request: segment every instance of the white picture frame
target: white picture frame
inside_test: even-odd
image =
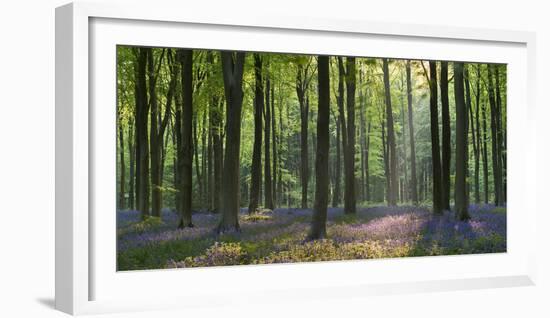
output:
[[[56,309],[72,314],[81,314],[207,305],[240,302],[277,302],[365,295],[531,285],[535,282],[536,193],[525,188],[524,184],[536,184],[536,164],[526,161],[536,155],[535,54],[535,34],[529,32],[474,29],[393,23],[321,19],[300,19],[277,15],[212,15],[184,10],[184,4],[172,6],[120,5],[114,0],[108,4],[74,3],[56,8]],[[509,76],[509,158],[508,253],[489,255],[472,255],[278,265],[246,266],[176,270],[164,270],[118,273],[112,268],[116,258],[113,232],[114,216],[94,213],[98,206],[108,207],[114,194],[114,139],[110,133],[114,126],[115,101],[113,79],[115,75],[113,53],[115,44],[235,49],[406,58],[441,59],[508,63]],[[137,283],[157,292],[142,299],[136,289]],[[185,281],[189,291],[168,287],[169,282]],[[173,36],[181,33],[183,27],[190,36],[185,40]],[[326,46],[327,39],[340,42],[336,48]],[[256,37],[247,45],[242,39]],[[98,230],[110,235],[96,236]],[[352,42],[364,44],[351,47]]]

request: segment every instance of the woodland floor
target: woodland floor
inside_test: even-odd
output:
[[[470,205],[471,220],[465,222],[455,221],[453,212],[446,212],[441,216],[435,216],[425,207],[402,206],[396,207],[377,206],[357,209],[357,215],[345,215],[342,208],[330,208],[328,214],[327,231],[328,236],[326,240],[305,241],[311,218],[311,210],[279,208],[272,211],[265,211],[249,217],[244,208],[240,215],[241,232],[217,235],[214,230],[219,219],[219,214],[200,212],[193,213],[194,228],[177,229],[178,215],[167,209],[163,210],[162,218],[150,218],[142,222],[137,211],[117,211],[117,270],[133,270],[186,267],[301,262],[418,256],[494,253],[506,252],[506,208],[489,205]]]

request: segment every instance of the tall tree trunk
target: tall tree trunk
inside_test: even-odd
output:
[[[301,64],[298,67],[296,82],[296,88],[300,109],[300,121],[301,125],[300,136],[300,149],[301,153],[300,158],[301,158],[300,173],[302,191],[301,200],[301,208],[306,210],[308,201],[307,195],[308,195],[309,166],[308,157],[308,133],[309,111],[309,99],[307,95],[308,81],[308,76],[307,67],[305,70]]]
[[[496,99],[496,105],[497,115],[496,119],[497,123],[498,141],[499,166],[500,170],[499,172],[500,184],[500,198],[501,204],[506,203],[506,143],[504,138],[505,134],[502,125],[503,118],[502,103],[500,91],[500,86],[499,65],[494,65],[495,75]]]
[[[183,158],[184,154],[182,139],[182,127],[183,93],[180,89],[175,95],[175,112],[173,130],[174,128],[174,142],[176,147],[175,164],[175,175],[174,180],[176,192],[176,211],[181,215],[183,215],[183,182]]]
[[[336,125],[336,155],[334,171],[335,177],[334,186],[334,190],[332,204],[333,207],[337,207],[340,203],[341,199],[341,145],[340,141],[341,129],[341,119],[339,114],[335,119]]]
[[[189,227],[193,227],[192,218],[192,173],[193,145],[192,141],[193,119],[193,51],[181,49],[177,51],[182,65],[182,72],[181,76],[183,100],[182,110],[181,139],[181,143],[182,155],[180,163],[181,171],[181,186],[180,190],[182,194],[181,200],[182,208],[182,213],[179,228]]]
[[[142,220],[149,216],[149,149],[147,133],[148,131],[148,124],[147,115],[149,111],[147,96],[146,67],[147,63],[147,59],[150,49],[146,48],[139,48],[137,54],[135,95],[136,101],[136,139],[137,169],[138,176],[136,181],[137,193],[137,209],[140,211]]]
[[[455,196],[456,200],[455,205],[457,219],[463,221],[469,219],[468,208],[468,186],[467,182],[468,160],[468,109],[465,103],[464,96],[464,64],[460,62],[454,62],[454,90],[456,110],[456,157]]]
[[[484,199],[484,203],[487,204],[489,203],[489,181],[488,162],[487,133],[487,115],[486,102],[482,102],[482,116],[483,136],[482,141],[483,139],[482,148],[483,165]]]
[[[245,55],[245,53],[241,52],[222,51],[221,54],[225,96],[227,109],[226,114],[225,153],[223,164],[222,192],[221,217],[220,223],[217,229],[218,234],[228,231],[240,231],[238,219],[238,215],[240,204],[239,200],[240,196],[239,192],[240,166],[240,142],[241,118],[243,94],[242,85]]]
[[[355,117],[355,101],[356,79],[356,74],[355,57],[346,57],[346,93],[347,129],[346,146],[345,151],[347,154],[345,169],[345,181],[344,204],[344,212],[347,214],[356,214],[356,192],[355,187],[356,183],[355,176],[355,142],[356,138]]]
[[[359,74],[359,86],[360,116],[360,151],[361,173],[360,186],[361,200],[364,201],[366,197],[365,181],[366,175],[366,123],[365,116],[366,106],[365,97],[363,93],[362,84],[362,71]]]
[[[481,201],[479,176],[480,174],[480,155],[481,151],[480,124],[479,120],[480,102],[481,93],[480,86],[481,79],[480,78],[480,64],[477,64],[476,69],[476,77],[475,100],[475,109],[470,117],[471,119],[472,132],[474,151],[474,178],[475,186],[474,190],[475,198],[475,202],[479,204]]]
[[[118,112],[118,120],[119,142],[120,171],[119,188],[118,209],[124,209],[126,205],[125,202],[125,186],[126,180],[125,176],[126,172],[125,159],[124,152],[125,154],[124,135],[124,131],[122,123],[122,120],[120,112]],[[119,106],[122,107],[122,105]]]
[[[214,189],[214,173],[213,150],[213,132],[212,115],[213,109],[217,103],[217,101],[213,101],[209,104],[208,111],[209,109],[208,119],[209,117],[208,130],[208,134],[207,157],[207,174],[208,186],[207,190],[208,210],[213,212],[214,208],[214,195],[213,197]],[[214,98],[211,99],[214,100]]]
[[[342,57],[338,57],[338,65],[339,73],[338,90],[337,103],[339,114],[339,122],[341,131],[342,149],[343,156],[344,176],[344,187],[348,186],[347,185],[346,177],[348,169],[349,162],[349,153],[347,150],[348,139],[347,138],[347,129],[345,111],[344,105],[345,97],[344,95],[345,93],[344,87],[345,83],[345,71]],[[346,201],[346,193],[347,189],[344,189],[344,201]]]
[[[261,169],[262,135],[263,131],[262,122],[262,114],[264,106],[264,98],[262,72],[262,61],[259,54],[254,54],[255,76],[255,86],[254,109],[254,139],[252,160],[250,194],[248,212],[250,214],[255,213],[258,207],[260,195],[261,173]]]
[[[270,101],[271,85],[270,81],[269,74],[266,74],[266,87],[265,96],[266,100],[265,105],[265,119],[264,117],[265,125],[265,142],[264,175],[264,195],[265,207],[268,209],[273,210],[274,206],[273,201],[273,190],[272,186],[271,163],[271,122],[272,124]]]
[[[365,150],[365,183],[366,181],[365,188],[366,196],[365,198],[367,202],[372,200],[371,199],[370,180],[369,165],[369,156],[370,140],[371,122],[369,121],[367,128],[367,132]]]
[[[325,56],[318,56],[318,101],[317,132],[317,142],[315,168],[316,177],[314,209],[313,213],[311,231],[309,237],[312,239],[323,239],[326,235],[326,226],[329,184],[329,162],[328,164],[329,150],[330,92],[329,57]]]
[[[407,94],[408,116],[410,147],[411,176],[410,183],[410,188],[412,200],[415,205],[417,205],[419,201],[418,198],[417,186],[416,163],[416,156],[414,136],[414,131],[413,110],[412,105],[413,101],[412,92],[411,65],[410,60],[408,60],[406,65],[407,87]]]
[[[471,132],[472,140],[472,146],[474,157],[474,197],[476,194],[476,188],[477,190],[477,195],[479,195],[479,184],[477,181],[478,171],[475,171],[475,163],[478,150],[478,146],[476,142],[476,137],[473,106],[471,99],[470,77],[468,64],[463,64],[463,73],[465,96],[465,103],[467,111],[468,117],[468,128]],[[470,189],[469,190],[470,184],[468,183],[467,195],[469,195]],[[466,159],[469,165],[470,156],[469,155]],[[466,171],[467,177],[469,176],[469,170]],[[466,140],[467,144],[469,142],[467,138]]]
[[[271,86],[271,116],[272,140],[271,144],[272,144],[273,155],[272,170],[272,178],[273,176],[272,185],[272,203],[274,209],[278,205],[277,186],[277,172],[278,158],[277,145],[276,124],[275,101],[275,87],[274,82]]]
[[[492,155],[493,170],[494,186],[494,201],[496,206],[502,205],[501,196],[501,176],[500,153],[500,141],[498,127],[498,120],[499,116],[497,106],[497,102],[495,96],[493,74],[493,66],[488,64],[488,82],[489,98],[491,119]]]
[[[409,182],[408,178],[407,159],[407,148],[406,131],[405,108],[404,99],[405,91],[401,96],[401,119],[402,131],[401,129],[402,143],[403,150],[402,155],[403,157],[402,166],[404,174],[404,179],[402,189],[403,197],[403,201],[409,201],[409,191],[408,186]],[[402,81],[402,90],[406,89],[404,84]]]
[[[208,184],[207,165],[206,161],[207,157],[207,128],[206,130],[207,124],[207,114],[205,109],[202,117],[201,132],[201,168],[202,184],[203,188],[202,189],[202,197],[201,206],[203,210],[207,210],[208,206],[207,201],[208,203]]]
[[[198,147],[199,143],[197,129],[198,131],[198,123],[197,119],[198,115],[197,112],[193,113],[192,126],[192,162],[194,158],[195,167],[195,171],[197,186],[197,190],[198,196],[199,206],[202,207],[203,197],[203,188],[201,171],[202,171],[199,161],[199,156]]]
[[[135,158],[135,146],[134,139],[135,141],[133,120],[130,118],[128,126],[128,137],[129,161],[129,188],[128,207],[133,211],[135,207]]]
[[[388,203],[392,199],[390,198],[391,192],[391,175],[389,161],[389,155],[386,134],[385,115],[385,111],[380,111],[382,112],[380,121],[381,133],[381,141],[383,153],[384,168],[385,176],[385,198]]]
[[[451,152],[451,139],[450,116],[449,108],[448,87],[448,63],[442,60],[441,65],[441,71],[440,86],[441,94],[442,116],[442,190],[442,208],[446,210],[450,210],[450,174]]]
[[[389,179],[390,183],[388,188],[390,192],[388,196],[388,206],[394,206],[397,204],[398,188],[397,159],[395,136],[394,128],[393,115],[391,101],[388,60],[383,58],[383,72],[385,92],[385,106],[386,120],[388,149],[387,147],[388,157]]]
[[[160,217],[161,201],[160,167],[161,155],[160,149],[163,142],[158,137],[159,122],[158,124],[159,109],[156,91],[156,77],[153,50],[149,48],[148,59],[149,101],[151,110],[150,115],[150,121],[151,125],[150,130],[150,147],[151,169],[151,185],[152,191],[151,202],[152,216]]]
[[[430,74],[429,80],[430,84],[430,121],[431,139],[432,161],[432,177],[433,191],[432,189],[433,197],[433,212],[437,214],[441,214],[443,210],[442,193],[442,184],[440,152],[439,137],[438,111],[437,102],[437,71],[436,62],[431,61],[429,62]]]

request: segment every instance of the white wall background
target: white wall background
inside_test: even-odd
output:
[[[62,314],[53,310],[54,284],[54,8],[67,2],[62,0],[4,0],[0,6],[0,264],[0,317],[62,317]],[[550,121],[546,93],[549,87],[550,32],[549,11],[544,2],[531,0],[513,1],[466,0],[456,1],[429,0],[327,1],[325,5],[318,1],[277,0],[247,4],[244,0],[219,1],[209,0],[193,0],[189,10],[214,10],[229,13],[233,10],[268,11],[305,18],[309,16],[442,25],[537,31],[537,105],[539,109],[539,162],[547,162],[550,132]],[[548,212],[542,201],[546,194],[550,178],[549,169],[539,167],[539,182],[535,185],[525,185],[540,193],[538,247],[540,257],[537,286],[521,288],[359,298],[342,301],[290,304],[267,308],[255,305],[225,308],[207,308],[177,312],[119,314],[112,317],[171,317],[175,316],[196,317],[212,316],[267,317],[351,317],[355,316],[376,317],[549,317],[550,313],[548,301],[550,293],[550,248]],[[153,5],[161,5],[161,1],[148,1]]]

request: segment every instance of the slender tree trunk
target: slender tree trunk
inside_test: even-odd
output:
[[[456,110],[456,168],[455,185],[456,199],[455,206],[457,219],[463,221],[469,219],[468,206],[468,186],[467,182],[468,160],[468,109],[465,103],[464,96],[464,64],[460,62],[454,62],[454,90]]]
[[[136,145],[137,161],[137,170],[138,176],[136,185],[138,189],[137,196],[137,207],[141,214],[142,220],[149,216],[149,152],[147,132],[148,132],[148,124],[147,115],[149,111],[147,96],[146,67],[147,63],[147,59],[150,49],[146,48],[139,48],[138,53],[136,69],[136,83],[135,87],[136,93],[136,129],[137,141]]]
[[[180,91],[175,94],[175,112],[173,130],[174,128],[174,136],[176,148],[175,165],[175,175],[174,179],[176,192],[176,210],[179,214],[183,216],[183,159],[184,154],[182,139],[182,111],[183,109],[182,90],[178,90]]]
[[[498,155],[499,164],[500,192],[499,196],[502,205],[506,202],[506,150],[505,134],[503,130],[502,124],[503,118],[502,103],[500,91],[500,86],[499,65],[494,65],[495,75],[496,99],[496,110],[497,118],[496,116],[498,139]]]
[[[192,218],[192,173],[193,145],[192,141],[193,119],[193,51],[189,50],[179,49],[178,53],[182,67],[182,72],[181,76],[183,100],[182,110],[181,141],[182,154],[180,168],[181,166],[181,186],[180,190],[182,194],[182,213],[179,228],[189,227],[193,227]]]
[[[372,200],[371,199],[370,181],[369,164],[369,156],[370,140],[371,122],[369,121],[367,128],[367,133],[365,149],[365,182],[366,182],[365,186],[366,196],[365,198],[367,202]]]
[[[365,160],[366,162],[366,131],[365,108],[366,108],[365,97],[363,93],[362,84],[362,72],[360,72],[359,77],[359,82],[360,90],[359,88],[360,111],[360,151],[361,173],[360,188],[361,200],[364,201],[366,197],[365,189],[366,165]]]
[[[207,159],[208,189],[207,193],[208,203],[208,211],[214,211],[214,173],[213,150],[213,128],[212,117],[213,109],[217,103],[217,101],[214,101],[214,97],[213,100],[210,104],[209,107],[208,139],[207,152]]]
[[[345,150],[344,150],[347,154],[345,169],[345,181],[344,204],[344,212],[347,214],[356,214],[356,192],[355,187],[356,183],[355,176],[355,142],[356,138],[355,117],[355,101],[356,79],[356,74],[355,57],[346,57],[346,93],[347,97],[346,101],[347,119],[347,138]]]
[[[265,175],[264,182],[264,189],[265,207],[268,209],[273,210],[274,206],[273,201],[273,189],[272,185],[271,164],[271,122],[272,124],[270,101],[271,85],[269,76],[267,73],[266,78],[266,87],[265,96],[266,100],[265,105],[265,142],[264,175]]]
[[[272,171],[272,178],[273,176],[272,185],[272,200],[273,204],[272,209],[273,209],[278,205],[277,184],[277,174],[278,158],[277,145],[276,124],[275,101],[275,85],[276,84],[272,83],[271,88],[271,114],[272,142],[271,140],[273,154]]]
[[[258,207],[260,195],[261,173],[261,152],[263,127],[262,126],[262,114],[264,106],[264,98],[262,72],[262,61],[259,54],[254,54],[255,76],[255,86],[254,109],[254,139],[252,160],[250,194],[248,212],[250,214],[255,213]]]
[[[413,101],[412,92],[411,65],[410,60],[408,60],[406,65],[407,87],[408,120],[409,128],[410,150],[411,174],[410,187],[412,200],[415,205],[418,205],[417,178],[416,171],[416,156],[414,136],[415,136],[414,131],[413,110],[412,105]]]
[[[465,103],[467,111],[468,117],[468,129],[470,130],[472,138],[472,147],[474,156],[474,196],[479,194],[479,185],[476,179],[479,173],[475,169],[476,168],[475,163],[478,150],[478,146],[476,142],[476,137],[473,106],[471,99],[471,92],[470,83],[469,68],[466,63],[463,67],[463,72],[465,95]],[[468,183],[468,196],[470,191],[470,183]],[[468,162],[468,168],[470,159],[469,155],[466,159]],[[467,169],[466,173],[468,178],[470,173]],[[466,140],[468,144],[468,139],[466,139]],[[477,188],[477,193],[475,192]]]
[[[198,124],[197,120],[198,114],[194,112],[192,122],[192,162],[194,158],[195,172],[197,185],[197,189],[199,206],[202,207],[203,197],[203,187],[201,171],[202,171],[199,161],[199,156],[198,147],[199,143],[197,129],[198,131]]]
[[[202,192],[202,197],[201,206],[203,210],[207,210],[208,206],[207,201],[208,203],[208,184],[207,165],[206,161],[207,157],[207,138],[206,140],[207,134],[207,114],[205,109],[202,117],[201,132],[201,165],[202,187],[203,185]]]
[[[123,130],[122,119],[119,111],[118,116],[118,120],[119,142],[120,172],[119,187],[118,209],[124,209],[126,205],[125,202],[125,186],[126,180],[125,176],[126,172],[125,159],[124,128]]]
[[[493,74],[493,66],[488,64],[488,82],[489,98],[491,118],[492,154],[493,171],[494,185],[494,201],[496,206],[500,206],[502,204],[501,197],[501,176],[500,153],[500,144],[498,128],[498,120],[499,116],[497,108],[497,103],[495,97]]]
[[[442,201],[442,184],[440,152],[439,139],[438,109],[437,104],[437,73],[436,62],[431,61],[429,62],[430,74],[430,117],[432,160],[433,205],[433,212],[440,215],[444,209]]]
[[[135,159],[134,129],[133,120],[130,118],[128,126],[128,137],[129,161],[129,190],[128,207],[132,210],[134,210],[135,206]]]
[[[338,57],[338,65],[339,73],[338,90],[337,103],[339,114],[339,123],[341,131],[342,147],[343,158],[344,174],[344,187],[348,186],[347,185],[346,176],[349,169],[348,164],[349,166],[349,152],[347,151],[347,147],[348,141],[347,136],[348,132],[346,122],[345,110],[344,106],[345,96],[344,97],[345,92],[344,88],[345,78],[345,71],[342,57]],[[344,189],[344,201],[346,201],[346,189]]]
[[[328,186],[329,176],[329,146],[330,96],[329,57],[325,56],[318,56],[318,97],[317,136],[317,142],[315,168],[316,172],[315,195],[314,207],[311,230],[309,237],[312,239],[323,239],[326,235],[326,226],[329,184]]]
[[[403,93],[401,99],[401,120],[402,128],[401,132],[403,152],[402,151],[403,159],[402,163],[404,174],[404,179],[402,188],[403,198],[405,202],[409,200],[409,191],[408,186],[409,182],[408,178],[407,159],[407,145],[406,132],[405,107]],[[405,88],[403,84],[401,89]]]
[[[450,174],[451,152],[451,139],[450,116],[449,108],[448,87],[448,63],[442,60],[441,65],[441,71],[440,86],[441,94],[442,116],[442,190],[442,208],[446,210],[450,210]]]
[[[152,191],[151,202],[152,216],[160,217],[161,201],[160,167],[161,155],[160,149],[162,142],[159,138],[158,133],[159,125],[158,121],[159,109],[157,98],[156,89],[155,69],[154,58],[152,49],[149,49],[148,54],[148,62],[149,98],[149,102],[151,110],[150,115],[150,121],[151,125],[150,130],[150,147],[151,169],[150,167],[151,175],[151,185]]]
[[[487,113],[486,104],[487,103],[483,102],[482,107],[482,119],[483,133],[482,154],[483,160],[484,186],[484,200],[485,204],[489,204],[489,181],[488,162],[487,133]]]
[[[480,129],[479,115],[480,105],[480,94],[481,96],[480,84],[481,80],[480,79],[480,64],[477,64],[476,69],[476,75],[475,102],[475,109],[470,117],[471,119],[472,132],[474,149],[474,178],[475,186],[474,190],[475,196],[475,202],[479,204],[481,201],[479,176],[480,174],[480,156],[482,145],[481,146]]]
[[[307,85],[308,87],[307,78],[307,70],[303,70],[303,66],[299,65],[298,67],[296,83],[296,88],[300,109],[300,121],[301,125],[300,136],[301,163],[300,168],[301,187],[302,192],[301,199],[301,208],[306,210],[308,201],[308,188],[309,172],[308,149],[308,133],[309,111],[309,99],[307,96]]]
[[[387,133],[387,140],[388,144],[387,148],[388,156],[389,179],[390,183],[389,185],[388,206],[394,206],[397,204],[398,188],[397,159],[394,125],[391,101],[388,60],[383,58],[384,88],[385,86],[385,105]]]
[[[240,204],[239,200],[240,196],[239,192],[240,166],[240,149],[241,117],[243,94],[242,85],[245,55],[243,52],[238,52],[222,51],[221,53],[225,95],[227,108],[226,115],[225,152],[223,163],[223,176],[222,199],[221,210],[222,214],[220,223],[217,229],[218,234],[228,231],[240,231],[238,219],[238,215]]]
[[[334,172],[335,174],[334,189],[332,205],[333,207],[337,207],[341,201],[341,145],[340,141],[341,129],[341,115],[337,115],[335,120],[336,124],[336,154]]]

